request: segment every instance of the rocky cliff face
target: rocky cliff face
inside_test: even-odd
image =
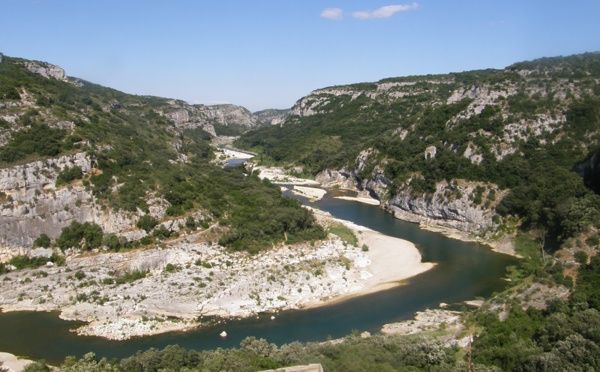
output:
[[[58,175],[63,170],[77,166],[86,174],[92,170],[92,161],[86,153],[79,153],[73,155],[39,161],[9,168],[0,169],[0,191],[5,195],[0,201],[0,244],[5,246],[30,247],[35,239],[42,234],[46,234],[52,238],[57,238],[60,234],[62,228],[69,225],[74,221],[81,222],[94,222],[101,226],[106,233],[119,233],[134,229],[138,217],[132,214],[109,210],[96,203],[93,196],[81,183],[60,187],[55,186]]]
[[[66,75],[64,69],[58,66],[43,62],[31,61],[27,61],[23,64],[28,70],[32,72],[40,75],[46,78],[53,78],[62,81],[67,82],[68,80]]]
[[[136,223],[144,211],[131,212],[109,208],[94,197],[89,188],[84,186],[80,180],[64,186],[56,186],[57,178],[62,171],[76,166],[81,168],[85,176],[96,171],[92,167],[93,161],[87,153],[78,153],[72,155],[38,161],[22,165],[0,169],[0,240],[0,262],[15,254],[23,254],[29,252],[34,240],[42,234],[46,234],[52,239],[59,237],[62,229],[74,222],[91,222],[100,226],[104,233],[112,233],[131,241],[147,236],[146,232],[137,228]],[[166,218],[166,209],[171,205],[162,198],[147,194],[146,200],[149,206],[149,214],[162,222],[157,227],[163,226],[170,232],[177,232],[185,225],[187,217],[173,218]],[[202,210],[189,215],[196,220],[203,216]]]
[[[284,120],[288,112],[287,110],[266,110],[260,111],[254,114],[243,107],[229,104],[216,105],[212,106],[198,105],[190,105],[181,101],[169,101],[170,107],[165,107],[162,112],[166,116],[173,120],[178,128],[192,129],[197,128],[201,128],[213,136],[217,136],[217,130],[215,130],[215,125],[235,128],[241,133],[261,127],[279,124]]]
[[[431,195],[415,195],[409,185],[398,191],[390,198],[389,180],[381,174],[377,174],[368,179],[361,179],[354,172],[328,170],[318,175],[317,180],[326,186],[339,186],[344,189],[355,190],[361,195],[374,197],[380,200],[382,208],[393,214],[396,218],[430,227],[448,228],[478,235],[497,226],[493,220],[495,214],[492,204],[477,204],[473,200],[477,192],[477,187],[485,187],[483,199],[495,193],[493,206],[497,205],[495,200],[500,200],[502,194],[495,185],[471,182],[460,180],[451,183],[441,182],[436,185],[436,191]]]
[[[256,119],[259,126],[281,125],[285,119],[289,114],[290,110],[267,109],[267,110],[258,111],[253,114]]]
[[[427,85],[438,86],[448,86],[454,83],[453,79],[449,78],[431,79],[425,78],[418,81],[402,81],[394,82],[384,81],[373,83],[368,83],[326,88],[313,91],[307,96],[302,98],[294,105],[290,111],[290,117],[305,117],[320,114],[327,114],[337,109],[336,108],[335,102],[345,100],[353,101],[361,97],[365,97],[371,100],[379,100],[383,102],[397,101],[409,97],[424,95],[428,93],[430,89]]]
[[[384,208],[392,213],[396,218],[429,226],[455,229],[469,233],[480,234],[496,226],[493,221],[494,211],[491,207],[485,207],[474,202],[474,197],[477,187],[491,187],[485,191],[484,199],[492,190],[497,190],[494,185],[462,181],[457,181],[453,183],[441,182],[436,185],[436,191],[431,195],[414,195],[409,188],[403,190],[397,193],[384,204]]]
[[[328,169],[320,173],[315,179],[325,187],[339,186],[340,188],[359,191],[359,195],[369,196],[380,200],[382,208],[393,214],[396,218],[430,227],[447,228],[478,235],[497,226],[493,218],[495,214],[494,209],[497,203],[507,194],[495,185],[487,183],[456,180],[450,182],[444,181],[437,183],[435,191],[431,194],[416,194],[410,185],[411,179],[405,184],[395,188],[386,176],[380,166],[375,166],[367,178],[361,178],[360,174],[369,166],[369,157],[376,154],[372,148],[362,152],[357,158],[355,164],[355,170],[351,171],[347,169],[337,170]]]

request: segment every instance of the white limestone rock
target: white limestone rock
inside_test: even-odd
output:
[[[40,75],[46,78],[53,78],[64,82],[68,82],[68,80],[64,70],[61,67],[44,62],[31,61],[27,61],[23,64],[28,70],[32,72]]]

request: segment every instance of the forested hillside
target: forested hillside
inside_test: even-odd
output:
[[[502,70],[483,70],[458,73],[385,79],[375,83],[365,83],[320,89],[299,100],[283,124],[247,133],[238,140],[237,145],[260,153],[262,162],[302,166],[304,173],[322,178],[337,172],[354,182],[358,190],[366,190],[383,201],[384,208],[416,222],[456,219],[454,227],[477,234],[508,229],[515,224],[510,216],[516,216],[522,229],[541,231],[547,249],[555,249],[568,239],[596,227],[600,214],[600,197],[592,190],[598,190],[597,155],[600,137],[600,52],[566,57],[547,58],[514,64]]]
[[[323,236],[322,229],[315,226],[311,215],[296,202],[282,198],[278,188],[253,176],[248,178],[242,169],[222,169],[211,162],[214,156],[210,143],[215,131],[231,126],[233,131],[258,125],[259,119],[240,107],[229,105],[210,107],[163,98],[131,95],[66,76],[61,68],[46,63],[1,56],[0,61],[0,193],[2,234],[0,243],[29,247],[40,234],[62,243],[61,248],[77,247],[85,235],[88,250],[102,244],[102,231],[111,233],[105,245],[118,249],[165,239],[182,228],[205,228],[218,222],[221,228],[222,243],[237,250],[258,250],[277,241],[310,239]],[[87,232],[75,225],[70,238],[58,236],[70,223],[94,222]],[[264,124],[286,112],[261,112],[260,122]],[[99,227],[101,239],[89,239]]]

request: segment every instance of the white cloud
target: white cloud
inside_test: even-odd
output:
[[[321,17],[324,18],[334,20],[341,19],[343,15],[343,10],[339,8],[330,8],[323,10],[321,13]]]
[[[367,19],[371,18],[370,13],[366,11],[356,11],[358,12],[353,12],[352,15],[354,18],[363,19]]]
[[[389,18],[399,12],[403,12],[418,9],[418,3],[413,3],[409,5],[393,5],[385,6],[373,11],[361,11],[353,12],[352,15],[354,18],[361,19],[366,19]]]

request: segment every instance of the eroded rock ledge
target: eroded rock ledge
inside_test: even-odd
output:
[[[360,174],[366,167],[373,150],[365,150],[357,157],[354,170],[343,169],[339,170],[328,169],[320,173],[315,179],[325,187],[337,187],[358,192],[359,196],[373,197],[381,201],[381,207],[399,219],[410,222],[420,224],[423,228],[442,233],[456,239],[481,242],[490,245],[496,250],[503,253],[514,254],[514,248],[509,237],[490,239],[486,234],[495,231],[498,225],[494,221],[495,207],[507,192],[494,184],[462,180],[444,181],[438,182],[433,194],[421,194],[414,192],[410,185],[410,180],[396,190],[390,190],[391,182],[385,175],[380,165],[375,165],[368,178],[361,178]]]

